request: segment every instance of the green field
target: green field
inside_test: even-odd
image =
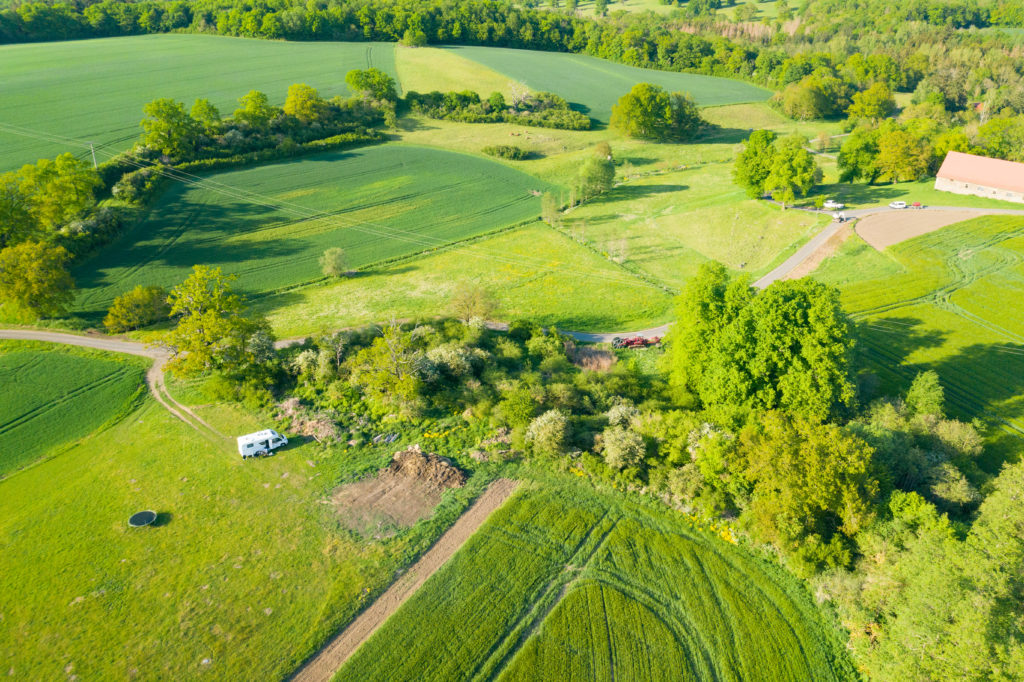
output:
[[[237,289],[248,294],[258,294],[323,279],[317,258],[329,247],[343,247],[353,268],[446,245],[453,241],[533,218],[539,213],[539,199],[530,193],[547,189],[546,183],[484,158],[403,145],[384,145],[212,175],[194,186],[174,185],[163,195],[148,219],[73,273],[81,292],[75,307],[88,315],[104,312],[114,297],[140,284],[170,287],[182,281],[196,262],[220,267],[238,276]],[[502,254],[488,254],[498,260]]]
[[[349,95],[344,79],[348,70],[372,65],[395,76],[393,43],[365,43],[286,42],[201,35],[174,34],[0,46],[0,80],[3,84],[0,120],[4,124],[26,128],[31,135],[58,136],[97,143],[100,162],[106,158],[104,153],[125,150],[139,135],[143,104],[165,96],[191,104],[198,97],[208,98],[228,116],[238,107],[237,99],[252,89],[264,91],[275,105],[283,103],[288,86],[301,81],[319,89],[322,96]],[[0,130],[0,172],[69,150],[86,159],[90,151],[54,140],[15,135]]]
[[[533,680],[540,679],[809,680],[855,679],[837,634],[824,621],[799,581],[749,553],[690,526],[682,514],[566,485],[547,485],[544,490],[530,489],[513,497],[354,654],[335,679],[339,680],[486,679]]]
[[[105,423],[124,412],[144,388],[144,361],[85,350],[66,351],[47,344],[33,344],[0,340],[0,385],[5,389],[0,396],[0,478],[11,473],[64,444],[87,435]]]
[[[916,372],[927,368],[938,371],[953,411],[963,417],[991,417],[1024,434],[1024,309],[1018,301],[1024,288],[1024,217],[988,216],[959,223],[894,246],[880,254],[855,236],[816,272],[814,277],[841,287],[843,305],[859,322],[861,352],[889,392],[905,389]]]
[[[670,91],[688,91],[701,106],[710,106],[767,100],[771,92],[742,81],[692,74],[642,69],[583,55],[486,47],[460,46],[447,48],[456,54],[484,65],[497,72],[524,83],[534,90],[555,92],[599,121],[609,121],[612,106],[637,83],[647,82],[659,85]]]
[[[488,237],[458,250],[446,250],[397,262],[361,276],[320,287],[311,287],[261,299],[256,308],[266,313],[278,336],[288,338],[341,327],[377,323],[395,317],[400,319],[437,316],[449,313],[452,299],[461,288],[482,288],[491,293],[498,305],[497,318],[504,320],[521,318],[562,329],[596,331],[641,329],[668,321],[671,299],[667,293],[634,276],[622,267],[544,225],[535,224]],[[496,262],[488,254],[502,254],[501,260]]]
[[[393,579],[394,575],[448,527],[485,483],[472,478],[466,488],[446,497],[431,519],[385,541],[361,539],[342,529],[332,508],[319,502],[340,481],[381,465],[391,453],[364,447],[343,457],[324,458],[320,447],[295,442],[272,458],[242,463],[230,440],[208,440],[149,399],[114,426],[84,439],[59,455],[0,480],[0,660],[11,679],[196,679],[284,679]],[[233,436],[268,424],[233,405],[201,407],[203,418]],[[138,530],[127,527],[128,516],[145,508],[159,513],[156,525]],[[104,410],[100,396],[92,408]]]

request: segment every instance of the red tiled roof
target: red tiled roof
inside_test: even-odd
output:
[[[988,187],[1024,193],[1024,163],[1020,163],[951,151],[945,157],[937,176],[941,178]]]

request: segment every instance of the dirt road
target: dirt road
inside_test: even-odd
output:
[[[161,405],[177,418],[213,440],[222,442],[229,439],[188,408],[175,400],[166,389],[163,368],[170,355],[163,349],[132,341],[104,336],[85,335],[24,329],[0,329],[0,339],[36,341],[84,347],[110,352],[129,354],[151,358],[153,362],[146,376],[147,384],[152,395]]]
[[[294,675],[293,682],[328,682],[349,657],[436,571],[466,542],[497,508],[501,506],[516,489],[518,482],[508,479],[498,479],[492,483],[477,500],[402,577],[396,581],[323,649]]]

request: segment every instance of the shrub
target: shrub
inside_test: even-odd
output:
[[[325,250],[319,260],[323,273],[325,277],[339,278],[345,276],[348,272],[348,261],[345,253],[343,249],[338,247],[332,247]]]
[[[604,430],[603,434],[604,458],[608,466],[618,470],[638,466],[642,461],[645,451],[644,441],[640,435],[633,431],[621,426],[613,426]]]
[[[537,453],[557,455],[563,452],[569,435],[569,426],[567,416],[558,410],[549,410],[531,421],[526,432],[526,439],[532,446]]]
[[[487,146],[482,149],[483,153],[493,156],[509,160],[522,160],[527,158],[529,154],[526,150],[513,145],[496,145],[494,146]]]
[[[129,292],[115,298],[103,323],[109,332],[117,333],[140,328],[151,324],[159,320],[167,318],[169,311],[167,300],[167,293],[163,288],[155,286],[146,287],[139,285]]]

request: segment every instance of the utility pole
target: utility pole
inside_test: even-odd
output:
[[[96,159],[94,145],[90,141],[90,149],[92,156],[92,160],[94,165],[94,169],[97,169],[98,167]]]

